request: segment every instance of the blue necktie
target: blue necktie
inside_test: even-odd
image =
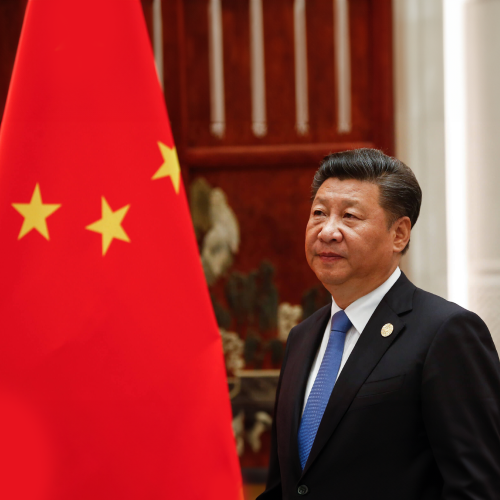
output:
[[[333,315],[331,331],[326,350],[319,370],[306,404],[299,427],[298,440],[299,455],[302,469],[304,469],[306,463],[322,418],[337,378],[342,358],[346,334],[352,325],[345,312],[342,310]]]

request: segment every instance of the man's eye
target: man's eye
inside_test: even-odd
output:
[[[344,216],[344,218],[347,218],[352,219],[356,217],[354,215],[349,213],[345,213]]]
[[[323,212],[320,210],[314,210],[313,215],[315,216],[319,216],[323,215]]]

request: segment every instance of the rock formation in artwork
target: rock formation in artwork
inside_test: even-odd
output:
[[[225,193],[219,188],[212,188],[204,178],[197,178],[190,186],[190,205],[193,223],[201,254],[202,262],[207,282],[211,286],[231,265],[233,261],[233,255],[238,252],[240,241],[240,231],[238,222],[232,208],[228,205]]]
[[[255,413],[255,422],[253,426],[246,434],[246,438],[253,452],[256,453],[262,448],[261,436],[264,432],[271,429],[272,423],[272,417],[268,413],[263,411],[260,411]]]
[[[229,372],[236,375],[238,371],[244,368],[245,363],[243,357],[244,342],[239,337],[237,333],[229,332],[222,328],[220,328],[220,334],[221,334],[226,367]]]
[[[298,305],[292,305],[286,302],[279,304],[278,311],[278,337],[282,342],[286,342],[291,329],[298,324],[302,317],[302,307]]]
[[[244,426],[245,414],[243,410],[240,410],[238,414],[233,418],[232,423],[233,433],[235,438],[236,444],[237,453],[240,457],[243,455],[245,446],[244,441],[245,431]]]
[[[222,190],[218,188],[213,188],[210,194],[210,201],[209,210],[211,225],[203,240],[203,245],[201,251],[202,262],[206,277],[209,285],[213,284],[231,265],[233,261],[233,255],[238,251],[240,240],[239,226],[236,218],[231,208],[227,203],[226,197]]]

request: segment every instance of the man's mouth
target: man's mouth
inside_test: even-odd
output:
[[[332,262],[337,261],[345,257],[333,252],[321,252],[317,254],[321,261],[324,262]]]

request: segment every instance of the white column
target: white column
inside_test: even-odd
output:
[[[467,174],[468,188],[468,231],[463,236],[463,241],[468,243],[469,249],[470,308],[479,314],[489,327],[498,348],[500,349],[500,28],[500,0],[467,0],[465,7],[465,39],[466,43],[465,60],[467,90],[466,99]]]
[[[255,136],[261,137],[267,134],[266,95],[265,86],[265,73],[264,40],[263,9],[262,0],[250,0],[249,5],[250,29],[250,46],[251,68],[252,111],[252,129]]]
[[[348,133],[352,130],[351,96],[351,61],[349,19],[349,7],[348,0],[334,0],[334,18],[335,22],[334,27],[336,68],[337,90],[337,104],[338,108],[337,119],[337,128],[339,133]]]
[[[444,104],[443,79],[443,16],[441,2],[437,0],[393,0],[394,24],[394,43],[396,156],[408,165],[415,173],[423,192],[423,201],[419,219],[412,233],[410,250],[403,260],[403,269],[417,286],[442,296],[447,297],[447,261],[445,171]]]
[[[294,0],[294,37],[295,59],[295,86],[296,108],[296,130],[299,135],[305,135],[309,129],[308,85],[307,45],[306,16],[306,0]]]
[[[225,101],[224,78],[223,49],[223,36],[221,0],[209,0],[208,7],[208,26],[209,40],[208,38],[209,58],[210,92],[210,105],[211,119],[210,128],[211,132],[215,137],[220,138],[224,137],[226,124],[225,119]]]

